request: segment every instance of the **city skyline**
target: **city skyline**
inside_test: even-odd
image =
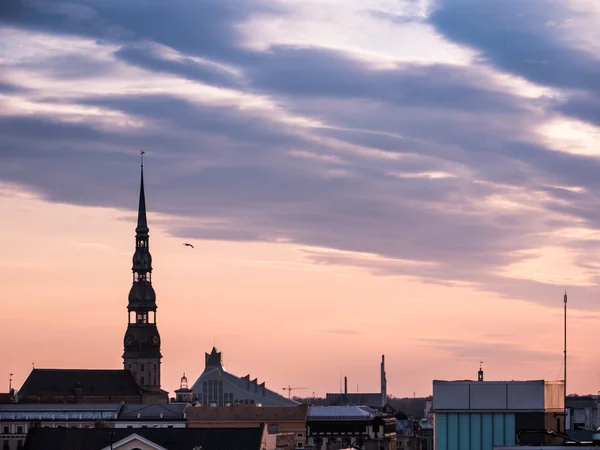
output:
[[[0,9],[0,132],[0,200],[4,219],[0,225],[0,263],[6,314],[0,337],[9,344],[0,366],[18,389],[34,364],[41,368],[120,368],[136,217],[139,150],[146,151],[145,178],[162,354],[162,386],[172,394],[183,373],[196,380],[214,343],[223,354],[226,368],[237,375],[251,374],[284,396],[283,386],[306,386],[297,396],[338,392],[340,377],[347,376],[349,391],[377,391],[381,355],[386,354],[388,394],[400,397],[430,395],[432,379],[475,379],[482,360],[487,379],[562,379],[562,294],[569,293],[569,393],[597,393],[600,365],[593,332],[599,320],[598,174],[600,170],[600,100],[597,33],[592,24],[600,18],[600,8],[591,1],[550,2],[541,10],[509,0],[503,7],[474,0],[416,1],[339,2],[177,1],[168,8],[149,0],[134,18],[130,6],[96,1],[49,4],[9,0]],[[152,26],[166,16],[165,27]]]

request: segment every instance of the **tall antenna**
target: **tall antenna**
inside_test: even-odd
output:
[[[141,159],[141,166],[143,169],[143,160],[145,152],[146,151],[142,150],[140,151]]]
[[[566,415],[566,411],[567,389],[567,294],[565,289],[564,300],[564,403],[565,417]]]

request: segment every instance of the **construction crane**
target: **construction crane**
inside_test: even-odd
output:
[[[294,390],[307,389],[309,388],[303,387],[292,387],[288,385],[288,387],[281,388],[284,390],[288,391],[288,398],[291,398],[291,392]]]

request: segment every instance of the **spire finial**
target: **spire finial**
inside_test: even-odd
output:
[[[145,152],[146,151],[142,150],[140,151],[141,159],[141,166],[143,169],[143,160]]]
[[[564,298],[564,302],[566,305],[567,301],[567,292],[565,288]]]

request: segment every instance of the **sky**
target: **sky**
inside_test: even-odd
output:
[[[388,393],[398,397],[431,395],[433,379],[474,379],[482,360],[487,379],[562,379],[563,337],[563,292],[569,292],[568,392],[595,393],[600,389],[600,353],[596,346],[600,291],[600,4],[595,0],[208,0],[81,0],[3,0],[0,4],[0,274],[2,307],[0,375],[13,373],[13,385],[19,387],[33,367],[121,368],[139,183],[139,150],[145,150],[145,183],[163,357],[163,389],[175,390],[184,371],[193,382],[204,369],[204,353],[216,344],[230,373],[250,375],[284,395],[283,386],[302,387],[295,395],[322,395],[340,390],[340,376],[348,376],[349,390],[378,391],[380,355],[386,354]]]

